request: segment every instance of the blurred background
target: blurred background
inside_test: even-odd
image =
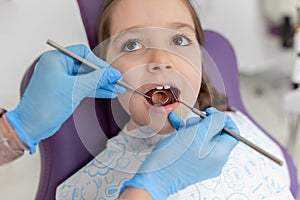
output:
[[[214,30],[224,35],[234,47],[238,60],[242,98],[248,111],[256,121],[259,124],[289,150],[298,168],[300,168],[300,160],[297,155],[299,151],[300,138],[298,137],[300,130],[297,130],[300,110],[300,92],[297,88],[300,82],[300,38],[297,31],[299,20],[297,9],[300,4],[300,0],[201,0],[199,11],[204,29]],[[72,0],[26,0],[0,0],[0,54],[1,58],[0,73],[0,106],[9,110],[14,108],[20,100],[19,90],[22,77],[33,61],[43,52],[51,49],[46,43],[47,39],[52,39],[63,45],[70,45],[80,43],[88,44],[76,1]],[[0,189],[1,199],[34,199],[38,184],[40,168],[39,152],[33,155],[26,155],[13,163],[0,167]]]

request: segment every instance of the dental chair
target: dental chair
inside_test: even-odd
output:
[[[39,145],[41,158],[41,172],[39,185],[36,197],[37,200],[51,200],[55,199],[55,195],[56,187],[62,182],[80,169],[97,155],[100,151],[104,149],[108,138],[115,136],[119,132],[120,123],[125,123],[127,117],[125,113],[118,113],[125,120],[122,122],[118,122],[119,127],[114,120],[111,108],[114,101],[102,99],[96,99],[86,98],[79,106],[71,117],[65,122],[57,133],[52,137],[42,141]],[[233,48],[230,44],[224,37],[217,33],[212,31],[205,31],[205,42],[204,46],[218,67],[224,81],[226,93],[228,97],[229,105],[239,110],[251,118],[248,114],[242,102],[239,87],[239,77],[236,58]],[[103,1],[101,0],[77,0],[91,49],[95,47],[97,43],[96,29],[97,13]],[[291,178],[291,190],[294,196],[296,196],[298,186],[295,166],[287,152],[277,141],[275,141],[281,148],[287,161]],[[37,59],[27,71],[23,78],[21,86],[21,94],[23,94],[33,72]],[[213,80],[214,74],[209,74]]]

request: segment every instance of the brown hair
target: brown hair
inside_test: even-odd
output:
[[[227,104],[227,100],[225,95],[218,92],[215,87],[210,84],[209,78],[205,70],[205,67],[201,67],[203,68],[202,76],[202,80],[199,94],[197,99],[199,106],[198,106],[200,110],[204,110],[207,108],[212,106],[220,110],[230,110],[230,108]],[[111,24],[111,13],[115,4],[121,0],[105,0],[103,4],[99,13],[98,21],[97,25],[98,35],[98,44],[99,44],[111,36],[110,30]],[[203,46],[204,40],[204,36],[201,24],[198,16],[195,10],[189,0],[182,0],[185,4],[189,10],[192,16],[195,28],[197,40],[200,45]]]

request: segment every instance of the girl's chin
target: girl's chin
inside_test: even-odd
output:
[[[147,127],[152,131],[155,132],[160,135],[166,135],[175,133],[176,131],[169,122],[167,122],[163,125],[159,126],[155,125],[157,126],[151,126],[151,125]]]
[[[157,125],[150,125],[152,124],[144,125],[138,125],[132,120],[131,119],[127,127],[129,129],[127,130],[132,130],[139,127],[139,128],[144,127],[142,128],[148,131],[152,131],[150,132],[156,133],[160,135],[166,135],[171,134],[176,132],[176,131],[169,122],[167,122],[164,124],[158,125],[158,123],[155,124]]]

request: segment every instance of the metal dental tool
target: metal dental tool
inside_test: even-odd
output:
[[[150,99],[155,106],[162,106],[167,103],[170,99],[170,98],[166,91],[162,90],[158,90],[153,93],[151,97],[131,86],[127,84],[121,80],[118,80],[117,83],[122,86],[131,91]],[[263,155],[269,158],[278,164],[281,165],[284,163],[279,159],[264,150],[245,138],[226,127],[225,126],[224,131],[232,136],[238,140],[242,142]],[[98,66],[81,57],[58,44],[51,40],[48,40],[47,43],[48,44],[53,47],[70,56],[95,70],[98,70],[99,68]],[[182,104],[188,108],[193,112],[203,118],[207,117],[205,113],[195,108],[194,108],[179,100],[172,89],[171,87],[170,90],[174,98],[177,102]]]
[[[169,100],[169,96],[168,96],[167,92],[166,92],[162,90],[156,90],[158,91],[154,91],[151,97],[151,102],[152,100],[153,105],[158,106],[162,106],[166,104]]]
[[[271,154],[260,147],[256,145],[247,139],[240,135],[230,129],[226,127],[225,126],[223,130],[228,134],[247,145],[258,152],[267,157],[279,165],[283,165],[283,164],[282,160],[279,159]],[[203,118],[205,118],[207,117],[205,113],[206,112],[201,111],[196,108],[190,106],[183,102],[179,100],[178,99],[174,92],[171,87],[171,89],[170,89],[174,98],[177,102],[182,104],[188,108],[194,113]]]
[[[59,50],[67,55],[68,55],[86,65],[92,68],[93,69],[98,70],[99,68],[100,67],[96,65],[83,58],[72,52],[62,46],[51,40],[47,40],[47,44],[48,44],[53,47]],[[133,87],[129,85],[123,81],[122,80],[118,80],[117,83],[122,86],[131,91],[141,95],[147,98],[152,99],[151,97],[147,95]]]

